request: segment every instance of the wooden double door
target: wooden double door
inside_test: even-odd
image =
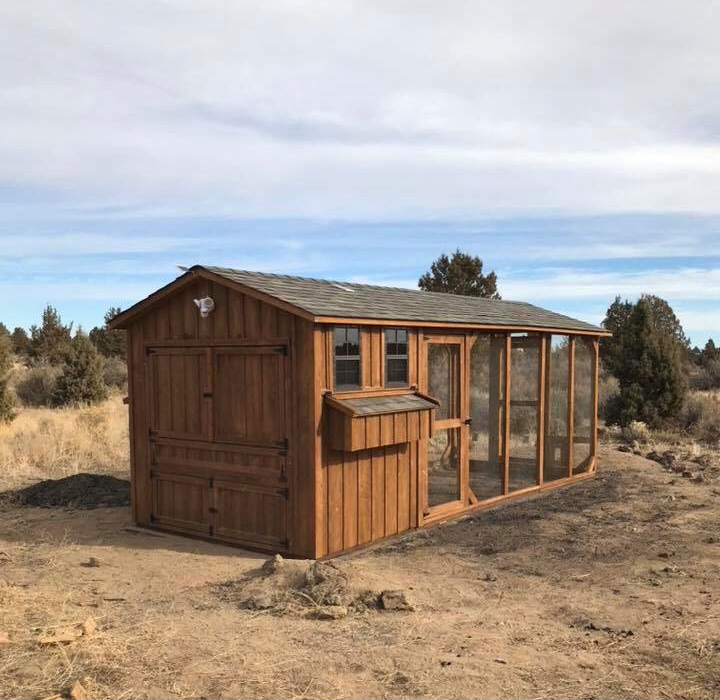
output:
[[[286,548],[289,493],[287,462],[289,442],[287,345],[176,345],[152,346],[146,349],[146,365],[150,452],[151,525],[256,546],[282,550]]]

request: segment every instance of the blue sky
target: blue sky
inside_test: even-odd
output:
[[[97,4],[8,0],[0,8],[0,320],[11,326],[34,324],[48,301],[66,318],[91,328],[110,305],[126,307],[179,274],[175,266],[202,263],[412,287],[438,254],[459,248],[479,256],[498,273],[500,293],[598,323],[615,295],[659,294],[670,301],[694,343],[720,339],[720,66],[715,33],[720,11],[715,3],[634,3],[549,0],[539,3],[332,1],[285,0],[241,3],[138,0]]]

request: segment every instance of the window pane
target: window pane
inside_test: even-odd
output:
[[[346,354],[346,329],[343,327],[335,327],[334,330],[334,336],[335,356],[341,356]]]
[[[592,418],[594,409],[592,392],[593,376],[594,354],[592,341],[578,336],[576,340],[575,355],[575,393],[574,416],[573,469],[573,474],[587,472],[590,463],[591,451]]]
[[[428,478],[427,482],[428,492],[428,503],[430,507],[457,500],[460,498],[459,469],[460,433],[458,428],[435,430],[432,438],[428,442]]]
[[[544,473],[544,481],[548,482],[568,477],[568,446],[567,413],[568,409],[569,337],[565,335],[553,335],[551,339],[547,381],[549,387],[546,426]]]
[[[389,384],[396,383],[407,384],[408,379],[407,374],[408,363],[407,359],[395,358],[390,358],[387,362],[386,382]]]
[[[436,419],[440,420],[459,417],[459,384],[460,350],[459,345],[451,344],[430,343],[428,347],[428,388],[430,396],[438,399],[440,403],[436,411]]]
[[[471,418],[470,447],[470,487],[478,500],[485,500],[503,494],[503,463],[502,459],[504,383],[504,336],[483,335],[477,338],[472,348],[470,362],[470,414]]]
[[[360,352],[359,343],[359,329],[356,327],[349,327],[346,329],[347,333],[347,339],[348,355],[359,356]]]
[[[360,360],[354,360],[337,359],[335,365],[335,381],[336,387],[359,386],[360,380]]]
[[[396,332],[396,342],[401,343],[407,343],[407,330],[405,329],[397,329]]]
[[[511,356],[510,409],[510,476],[509,490],[513,491],[532,486],[537,484],[537,456],[536,452],[538,423],[539,337],[530,335],[512,336]]]

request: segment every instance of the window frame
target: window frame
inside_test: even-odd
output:
[[[333,332],[332,336],[333,340],[332,352],[333,362],[333,382],[334,390],[338,392],[353,391],[362,389],[362,345],[361,327],[358,325],[337,325],[333,327]],[[345,330],[344,344],[348,346],[347,331],[355,329],[357,333],[357,345],[358,351],[357,355],[337,355],[337,349],[336,332],[339,330]],[[357,362],[357,368],[358,384],[339,384],[337,379],[338,375],[337,371],[339,362],[344,363]]]
[[[408,328],[391,326],[393,327],[385,327],[383,331],[383,342],[384,386],[387,388],[408,387],[410,383],[409,373],[410,335]],[[397,332],[402,330],[405,334],[405,354],[388,354],[388,331],[395,331],[395,337],[394,343],[397,347],[398,342],[397,337]],[[388,381],[389,371],[389,364],[390,360],[405,360],[405,377],[404,381]]]

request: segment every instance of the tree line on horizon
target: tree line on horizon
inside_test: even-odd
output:
[[[641,421],[652,428],[666,427],[676,422],[690,387],[707,390],[720,388],[720,350],[710,338],[703,348],[692,347],[673,309],[666,300],[651,294],[643,294],[636,302],[616,297],[607,310],[602,326],[614,334],[601,340],[602,371],[617,382],[617,391],[602,404],[603,416],[607,423],[626,427],[633,421]],[[48,304],[43,311],[40,324],[31,326],[28,332],[20,326],[11,331],[0,322],[0,421],[12,420],[16,392],[26,404],[56,406],[95,403],[107,397],[109,386],[122,386],[126,379],[126,343],[124,331],[108,329],[108,324],[121,309],[113,307],[106,312],[103,326],[96,326],[87,334],[79,328],[73,335],[73,324],[65,324],[55,308]],[[451,293],[499,300],[498,281],[495,271],[485,273],[482,258],[458,250],[451,255],[441,254],[418,280],[418,287],[423,291]],[[27,377],[11,391],[7,380],[11,369],[18,362],[27,367]]]
[[[29,334],[23,327],[16,327],[12,332],[0,321],[0,422],[9,422],[15,417],[17,397],[26,405],[56,407],[96,403],[107,398],[110,388],[123,386],[127,380],[125,331],[110,330],[107,325],[121,309],[113,307],[105,314],[103,325],[95,327],[87,334],[80,327],[73,333],[73,323],[65,324],[56,309],[48,303],[42,313],[40,324],[31,326]],[[21,366],[21,374],[11,390],[9,377],[16,366]]]

